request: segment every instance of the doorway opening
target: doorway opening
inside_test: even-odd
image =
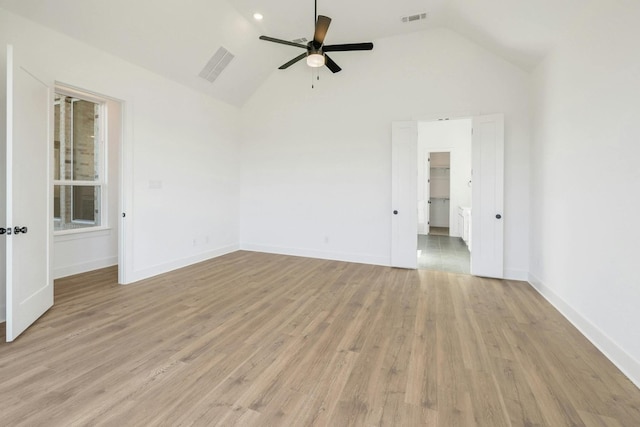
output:
[[[451,191],[450,178],[450,157],[451,152],[430,152],[427,159],[428,165],[428,176],[426,186],[428,186],[428,201],[427,199],[428,213],[426,227],[428,231],[427,235],[436,235],[449,236],[450,230],[449,216],[450,210],[450,195]]]
[[[418,123],[418,227],[417,263],[418,269],[425,269],[470,274],[470,250],[464,235],[465,224],[460,215],[463,210],[471,210],[471,118],[459,120],[446,120]],[[470,217],[466,221],[469,228]]]
[[[118,215],[119,193],[119,165],[122,128],[122,104],[114,99],[87,91],[57,84],[55,88],[54,107],[54,136],[51,151],[53,155],[53,190],[54,206],[52,219],[54,224],[52,268],[53,278],[57,279],[106,267],[118,265],[119,237],[119,219]]]

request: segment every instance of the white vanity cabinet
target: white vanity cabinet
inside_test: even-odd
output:
[[[471,208],[467,207],[459,206],[458,209],[458,226],[461,231],[461,235],[469,250],[471,249]]]

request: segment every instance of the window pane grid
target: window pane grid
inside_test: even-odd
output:
[[[100,206],[101,198],[101,186],[54,185],[54,230],[65,230],[92,227],[101,226]]]
[[[54,135],[54,230],[58,231],[102,226],[102,205],[107,202],[103,198],[106,185],[103,175],[105,154],[101,136],[101,125],[103,104],[86,100],[72,94],[57,93],[54,105],[55,126]]]

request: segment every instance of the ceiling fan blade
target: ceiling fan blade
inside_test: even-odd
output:
[[[332,73],[336,73],[340,71],[341,71],[341,69],[330,57],[325,54],[325,64],[330,71],[332,71]]]
[[[369,42],[359,43],[341,44],[324,46],[323,49],[324,52],[353,51],[366,50],[373,50],[373,43]]]
[[[307,49],[307,46],[302,44],[297,43],[285,40],[278,39],[266,36],[260,36],[259,39],[276,43],[288,45],[305,49]]]
[[[279,67],[279,69],[281,69],[282,70],[287,68],[306,57],[307,55],[307,53],[303,53]]]
[[[314,37],[313,41],[316,48],[319,48],[324,42],[329,26],[331,22],[331,18],[322,15],[318,15],[315,30]]]

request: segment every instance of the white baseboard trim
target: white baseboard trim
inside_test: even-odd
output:
[[[504,278],[508,280],[527,281],[529,280],[529,274],[527,271],[519,270],[515,270],[505,269],[504,272]]]
[[[240,249],[249,251],[283,255],[305,257],[328,260],[385,266],[389,266],[389,258],[377,256],[369,255],[346,253],[341,253],[303,249],[271,246],[265,245],[246,243],[241,243]]]
[[[640,362],[630,355],[608,336],[595,325],[577,311],[534,275],[529,273],[529,283],[571,323],[594,345],[624,374],[640,389]]]
[[[53,278],[57,279],[73,275],[87,272],[92,271],[103,268],[112,266],[118,264],[118,256],[114,256],[83,263],[60,267],[53,269]]]
[[[129,284],[151,277],[201,262],[224,255],[234,252],[239,250],[239,246],[234,244],[194,255],[166,263],[156,265],[152,267],[134,271],[133,270],[131,280],[124,284]]]

